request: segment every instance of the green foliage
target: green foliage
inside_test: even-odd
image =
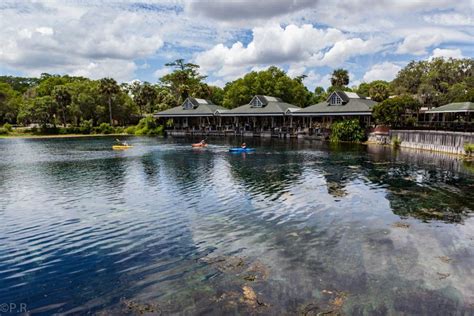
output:
[[[1,127],[0,130],[0,135],[7,135],[9,133],[5,128]]]
[[[248,103],[254,95],[267,95],[281,98],[283,101],[302,107],[306,106],[310,104],[312,95],[298,78],[294,79],[289,77],[284,71],[276,67],[272,66],[265,70],[257,72],[254,71],[247,74],[245,76],[227,84],[224,89],[224,95],[223,106],[227,108],[233,108]]]
[[[18,114],[21,102],[21,97],[19,93],[13,89],[8,83],[0,82],[0,123],[7,122],[14,123]]]
[[[132,135],[134,135],[136,131],[136,126],[130,126],[126,128],[125,128],[124,132],[127,134]]]
[[[398,137],[394,137],[391,139],[391,143],[394,148],[399,148],[402,142],[402,140]]]
[[[381,82],[375,82],[370,85],[369,91],[369,95],[371,99],[377,102],[381,102],[385,100],[389,97],[390,93],[389,86],[387,83]]]
[[[160,79],[163,86],[167,87],[176,99],[178,104],[181,104],[188,96],[203,97],[203,95],[208,95],[207,91],[207,85],[201,81],[207,77],[199,74],[199,66],[191,63],[185,63],[183,59],[178,59],[173,62],[165,64],[167,66],[176,69],[171,73],[164,76]]]
[[[340,68],[334,70],[331,76],[331,85],[336,88],[339,89],[348,85],[349,83],[349,75],[347,70]]]
[[[469,143],[465,143],[467,144],[464,144],[464,150],[467,156],[470,156],[474,155],[474,144]]]
[[[4,128],[7,132],[11,132],[13,131],[12,126],[11,124],[7,123],[6,122],[3,126],[3,130]]]
[[[435,107],[454,102],[473,100],[474,92],[473,78],[474,76],[474,59],[470,58],[460,59],[446,58],[436,58],[426,61],[412,61],[400,71],[395,79],[392,83],[392,88],[396,94],[408,93],[417,96],[424,106]]]
[[[91,120],[85,120],[83,121],[82,121],[79,128],[80,132],[80,133],[84,134],[88,134],[92,133],[93,129],[93,121]]]
[[[365,138],[365,131],[361,126],[359,120],[355,119],[351,120],[346,120],[334,123],[331,126],[331,130],[330,141],[333,142],[345,141],[356,142],[362,142]]]
[[[421,105],[417,100],[412,97],[407,95],[399,96],[398,97],[390,98],[374,106],[373,111],[373,116],[377,123],[380,124],[394,126],[403,126],[412,123],[414,118],[418,112]]]
[[[155,119],[151,116],[147,116],[147,117],[141,119],[138,124],[135,128],[135,135],[162,135],[164,131],[164,126],[162,125],[158,125]]]
[[[111,134],[115,132],[114,128],[109,124],[104,122],[105,123],[101,123],[98,127],[95,128],[95,132],[97,133],[104,134]]]

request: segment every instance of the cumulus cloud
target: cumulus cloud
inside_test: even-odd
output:
[[[403,41],[399,45],[395,53],[402,54],[422,55],[427,54],[427,48],[445,43],[457,42],[464,43],[472,43],[474,40],[474,36],[471,35],[463,31],[452,29],[448,29],[436,27],[430,27],[426,28],[421,28],[414,32],[410,29],[402,29],[397,32],[397,35],[406,36]]]
[[[269,24],[268,25],[254,28],[252,41],[246,46],[239,41],[228,47],[221,43],[206,51],[197,54],[195,59],[197,64],[201,65],[204,72],[208,73],[213,72],[220,77],[234,77],[243,72],[248,68],[256,65],[291,64],[290,74],[298,68],[302,71],[305,67],[324,66],[338,67],[351,57],[380,51],[383,47],[380,41],[375,39],[364,40],[360,38],[351,38],[337,29],[320,29],[307,24],[301,26],[289,25],[283,28],[279,25]]]
[[[150,56],[163,46],[163,40],[154,30],[150,29],[143,17],[135,12],[123,12],[119,14],[113,10],[104,10],[94,7],[75,11],[67,5],[50,7],[43,5],[35,11],[27,10],[28,8],[14,6],[5,8],[1,11],[2,17],[0,24],[2,35],[0,39],[0,62],[7,67],[23,71],[28,75],[36,75],[42,72],[54,72],[88,76],[95,78],[102,76],[112,76],[117,79],[130,79],[136,69],[135,59]]]
[[[376,80],[381,80],[390,81],[394,79],[397,74],[401,69],[401,67],[395,64],[388,62],[384,62],[382,63],[373,65],[368,71],[364,74],[363,79],[364,82],[370,82]]]
[[[437,48],[433,50],[432,55],[429,59],[441,57],[444,58],[464,58],[464,57],[460,49],[445,49]]]
[[[243,0],[234,1],[220,0],[194,0],[187,3],[185,8],[190,14],[194,14],[200,16],[223,21],[233,21],[245,19],[247,20],[256,19],[266,19],[294,12],[313,7],[316,5],[317,1],[313,0],[290,0],[286,1],[278,0],[267,0],[263,1]]]

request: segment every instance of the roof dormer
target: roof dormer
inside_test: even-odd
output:
[[[268,103],[266,99],[264,97],[257,95],[252,98],[252,100],[248,103],[253,107],[260,108],[264,107]]]
[[[183,107],[184,110],[191,110],[196,108],[198,106],[192,102],[191,98],[187,98],[183,103],[182,107]]]
[[[327,101],[331,106],[342,105],[344,104],[343,100],[337,93],[333,92],[329,97]]]

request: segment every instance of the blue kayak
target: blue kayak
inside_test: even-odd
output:
[[[253,152],[256,150],[253,148],[246,148],[237,147],[233,148],[231,148],[230,147],[229,152]]]

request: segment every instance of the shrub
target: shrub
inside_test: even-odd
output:
[[[164,126],[160,125],[157,124],[155,119],[151,116],[147,116],[147,117],[141,119],[138,124],[135,128],[135,135],[162,135],[164,130]]]
[[[8,123],[6,123],[3,125],[3,129],[5,129],[8,133],[11,132],[12,132],[13,128],[12,130],[12,125]]]
[[[333,123],[331,127],[331,131],[330,140],[332,142],[346,141],[355,142],[362,142],[365,138],[365,133],[363,129],[360,125],[360,122],[356,119],[351,120],[346,120],[339,122]]]
[[[467,144],[464,144],[464,149],[465,153],[467,156],[471,156],[474,155],[474,144],[469,143],[465,143]]]
[[[93,124],[92,120],[85,120],[81,122],[79,129],[81,133],[86,134],[90,134],[93,130]]]
[[[97,127],[95,129],[96,132],[102,134],[110,134],[114,133],[114,128],[108,123],[104,123],[106,122],[102,123]]]
[[[124,129],[126,130],[124,130],[126,134],[134,135],[136,130],[136,127],[134,126],[130,126],[126,128]]]
[[[3,127],[0,127],[0,135],[7,135],[9,133],[8,130]]]

